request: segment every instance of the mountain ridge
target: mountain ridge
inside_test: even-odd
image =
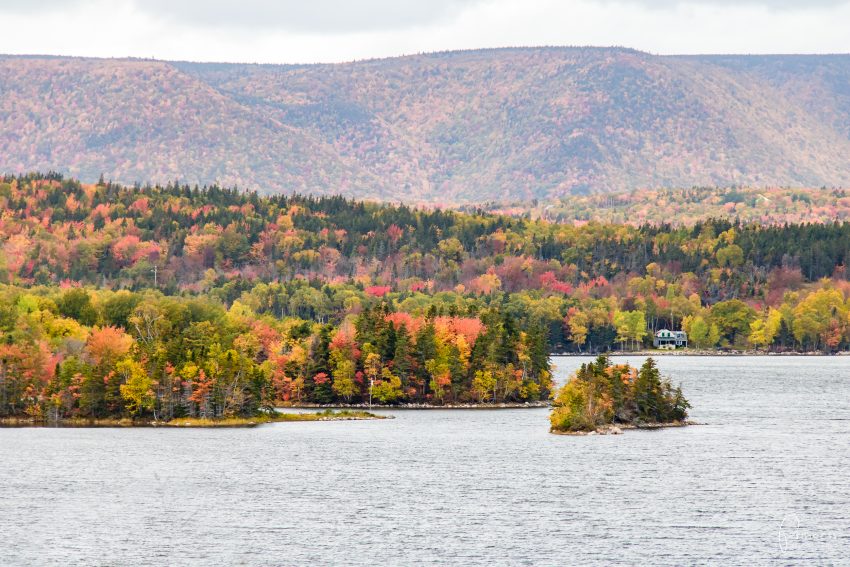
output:
[[[619,192],[642,188],[702,185],[801,186],[850,186],[850,55],[654,55],[626,48],[532,47],[440,52],[346,63],[281,65],[0,55],[0,170],[15,173],[36,169],[54,169],[91,181],[103,175],[124,183],[180,179],[192,183],[217,182],[270,193],[293,191],[420,203],[461,203],[556,198],[574,193]]]

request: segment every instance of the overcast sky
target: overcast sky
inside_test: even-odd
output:
[[[850,53],[850,0],[277,0],[0,0],[0,53],[74,55],[112,57],[132,56],[187,60],[288,63],[345,61],[451,49],[538,45],[620,45],[656,53]]]

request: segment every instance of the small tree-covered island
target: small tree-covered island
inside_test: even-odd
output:
[[[595,362],[584,364],[556,394],[550,419],[552,432],[560,434],[619,433],[622,428],[655,428],[689,425],[687,409],[691,407],[679,387],[673,387],[668,379],[663,377],[652,358],[648,358],[639,369],[626,364],[614,364],[607,355],[600,355]]]

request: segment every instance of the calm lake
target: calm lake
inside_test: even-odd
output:
[[[850,357],[667,357],[659,357],[659,367],[683,387],[693,406],[692,418],[707,425],[656,431],[629,431],[619,436],[566,437],[548,434],[548,410],[388,411],[397,419],[371,422],[278,423],[251,429],[0,429],[0,565],[273,565],[318,564],[372,565],[441,564],[481,565],[692,564],[846,564],[850,555]],[[560,381],[588,358],[554,358]]]

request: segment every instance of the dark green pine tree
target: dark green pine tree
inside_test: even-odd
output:
[[[652,358],[648,358],[641,367],[634,385],[634,397],[638,419],[647,422],[658,422],[663,420],[664,414],[663,392],[660,372]]]
[[[376,347],[378,347],[382,360],[386,361],[393,360],[396,351],[397,343],[397,333],[394,325],[387,323],[381,327]]]
[[[676,421],[682,421],[686,419],[688,414],[687,411],[691,406],[687,399],[684,397],[680,385],[673,390],[672,403],[672,409],[671,414],[668,419]]]
[[[547,340],[547,331],[541,322],[532,322],[529,329],[526,334],[526,346],[530,359],[531,368],[527,369],[536,381],[543,371],[550,372],[550,367]]]
[[[309,400],[316,403],[325,404],[333,402],[333,391],[331,386],[329,362],[329,349],[332,326],[324,324],[315,340],[307,377],[305,381],[305,388]],[[324,379],[320,379],[321,383],[316,383],[316,377],[324,374]]]
[[[779,346],[784,349],[795,344],[795,338],[790,328],[783,317],[780,324],[780,328],[774,340],[774,344]]]
[[[505,364],[516,363],[518,359],[517,354],[517,347],[519,343],[519,333],[513,318],[509,314],[505,313],[501,320],[501,336],[498,348],[497,361],[501,364]]]
[[[415,361],[416,359],[416,373],[423,398],[427,395],[428,385],[428,373],[426,367],[427,361],[435,358],[437,350],[436,345],[436,334],[434,325],[432,321],[428,320],[418,332],[416,336]]]
[[[409,381],[412,369],[411,358],[413,351],[411,336],[407,329],[406,325],[402,323],[395,332],[396,337],[395,342],[395,351],[392,358],[394,373],[401,378],[403,391],[409,387]]]
[[[358,316],[355,322],[356,340],[361,344],[369,343],[374,345],[376,341],[376,337],[373,311],[371,307],[367,306]]]

